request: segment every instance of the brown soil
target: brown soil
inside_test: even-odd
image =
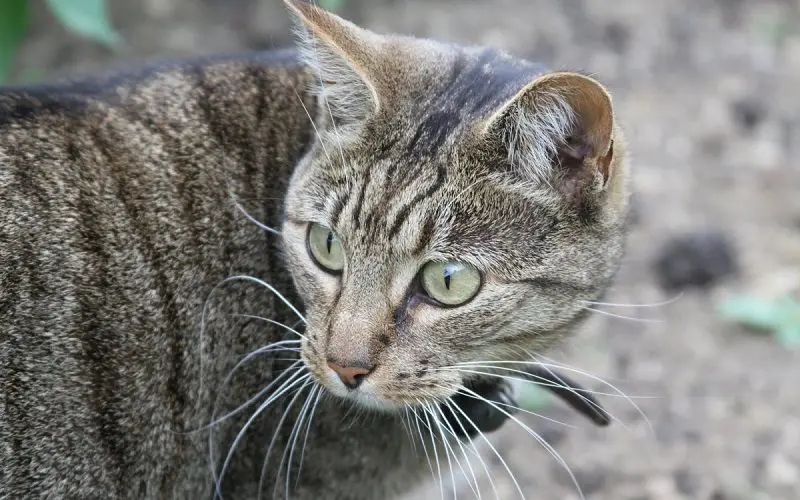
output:
[[[552,356],[613,382],[630,395],[651,397],[635,400],[650,420],[652,429],[626,399],[609,397],[602,400],[621,422],[600,430],[558,404],[544,412],[575,427],[564,427],[533,417],[522,419],[556,447],[590,499],[796,499],[800,491],[800,354],[720,321],[714,312],[719,299],[733,292],[753,288],[775,293],[800,283],[800,5],[794,0],[347,0],[344,15],[370,28],[499,46],[558,68],[581,69],[595,74],[610,86],[631,144],[638,215],[619,282],[608,300],[621,303],[652,303],[671,298],[657,288],[650,263],[665,240],[684,231],[712,226],[733,235],[741,254],[742,276],[706,292],[689,292],[668,306],[649,308],[604,308],[619,315],[664,320],[656,324],[597,315],[568,348]],[[117,54],[65,33],[37,2],[36,21],[18,62],[16,80],[40,79],[149,58],[264,48],[289,41],[287,18],[278,0],[146,0],[114,3],[114,20],[128,44]],[[563,468],[518,426],[511,422],[491,438],[512,469],[526,498],[551,500],[580,498]],[[500,498],[520,498],[502,465],[487,448],[484,453]],[[465,480],[456,483],[460,498],[474,497]],[[438,487],[418,493],[416,499],[440,497]],[[488,480],[481,479],[481,496],[494,498]],[[593,389],[602,390],[602,384],[584,379]]]

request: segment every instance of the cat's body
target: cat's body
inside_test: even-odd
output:
[[[252,279],[222,280],[234,276],[253,276],[273,286],[293,305],[322,304],[329,284],[309,286],[309,271],[300,269],[291,223],[309,207],[289,202],[287,223],[282,215],[289,184],[299,185],[315,155],[323,154],[314,129],[326,127],[328,136],[353,133],[352,122],[364,117],[347,115],[335,103],[318,106],[317,72],[289,52],[156,66],[140,73],[39,88],[0,90],[0,454],[0,498],[208,498],[214,491],[212,468],[218,473],[235,437],[258,404],[215,426],[211,458],[207,430],[196,431],[249,399],[284,371],[298,353],[277,351],[252,357],[227,385],[222,384],[241,357],[267,344],[297,337],[255,315],[293,327],[300,319],[276,294]],[[223,498],[254,498],[260,486],[263,498],[282,498],[287,481],[293,498],[336,499],[380,499],[412,487],[427,470],[426,457],[414,447],[396,412],[373,412],[365,417],[329,395],[319,399],[296,483],[304,432],[290,433],[309,392],[307,387],[295,402],[281,431],[277,427],[294,393],[265,408],[236,447],[221,482]],[[441,78],[449,77],[457,99],[437,102],[443,113],[429,115],[413,148],[443,149],[449,127],[488,113],[514,95],[513,86],[538,75],[532,65],[476,103],[467,80],[495,61],[469,55],[456,67],[442,61]],[[608,266],[587,280],[586,298],[595,297],[606,285],[618,258],[626,192],[619,186],[614,194],[613,241],[602,230],[577,245],[589,248],[594,238],[609,239]],[[418,228],[383,227],[408,239],[431,231],[430,223],[420,220]],[[280,456],[296,442],[291,477],[287,480]],[[555,338],[577,321],[577,312],[550,327]],[[289,243],[255,225],[244,213],[272,228],[283,228]],[[339,359],[370,352],[330,344]],[[391,338],[413,319],[398,314]],[[319,383],[326,377],[319,366],[304,358]],[[330,114],[343,117],[340,131],[325,122]],[[565,192],[566,197],[580,197],[577,177]],[[277,435],[268,466],[262,470],[267,445]],[[329,142],[324,155],[346,155]],[[546,286],[550,277],[530,278],[536,287]],[[353,338],[368,333],[365,316]],[[341,297],[354,303],[368,294]],[[365,310],[380,312],[380,305],[364,304]],[[404,215],[415,221],[412,205]],[[609,185],[623,185],[620,174]],[[425,370],[408,368],[420,378]],[[373,270],[387,268],[375,260]]]
[[[207,296],[223,279],[238,274],[253,275],[277,286],[298,304],[280,260],[277,238],[254,225],[235,207],[235,201],[260,222],[277,227],[289,174],[311,137],[311,126],[293,87],[315,109],[307,91],[310,75],[289,53],[276,57],[218,60],[165,68],[116,82],[17,91],[1,93],[0,130],[0,322],[2,326],[0,376],[4,406],[0,421],[3,478],[0,495],[7,498],[59,497],[64,498],[206,498],[212,487],[205,432],[181,435],[209,423],[216,392],[236,360],[253,349],[280,340],[284,332],[264,322],[233,317],[234,313],[260,315],[291,325],[298,321],[273,294],[250,282],[224,284],[208,301],[204,357],[200,361],[201,316]],[[257,462],[233,468],[222,486],[258,482],[264,449],[284,408],[276,404],[251,431],[236,457],[249,456]],[[255,361],[247,384],[241,378],[225,396],[242,404],[262,386],[252,372],[261,364]],[[318,471],[331,470],[324,480],[332,498],[344,498],[326,457],[324,469],[309,451],[305,467],[321,482]],[[345,453],[347,437],[336,432],[326,438],[338,463],[354,460],[353,469],[364,469],[360,456]],[[337,406],[317,415],[314,433],[322,431],[327,414],[338,428]],[[285,443],[279,443],[277,460],[266,476],[270,487]],[[403,448],[382,431],[391,449]]]

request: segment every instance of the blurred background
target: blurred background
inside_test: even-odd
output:
[[[520,403],[566,425],[527,415],[519,418],[552,444],[572,470],[586,498],[622,500],[671,499],[800,499],[800,304],[796,301],[800,282],[800,18],[799,0],[330,0],[323,3],[369,29],[497,46],[557,69],[580,69],[594,74],[610,88],[630,144],[635,192],[631,239],[616,287],[606,300],[617,305],[596,305],[598,312],[574,339],[550,354],[557,360],[606,380],[633,398],[600,397],[618,421],[601,430],[555,400],[521,388]],[[152,59],[285,46],[292,41],[287,16],[279,0],[1,0],[0,5],[0,75],[6,83],[34,82]],[[579,493],[565,469],[515,423],[510,422],[491,438],[528,499],[577,499]],[[501,461],[486,447],[484,456],[500,498],[520,498]],[[445,495],[473,498],[468,480],[443,474]],[[474,462],[482,497],[495,497],[482,466]],[[585,385],[601,392],[615,392],[595,379],[573,375]],[[417,492],[413,499],[440,498],[437,486]]]

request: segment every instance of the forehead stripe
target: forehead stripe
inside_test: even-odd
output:
[[[423,192],[417,194],[407,203],[400,208],[388,234],[388,238],[392,239],[399,233],[400,229],[408,217],[414,207],[424,200],[430,197],[444,185],[446,178],[446,169],[440,165],[437,169],[437,176],[433,183]]]
[[[356,229],[360,228],[360,220],[367,187],[370,182],[372,175],[373,168],[367,168],[365,171],[356,202],[353,211],[353,224]]]

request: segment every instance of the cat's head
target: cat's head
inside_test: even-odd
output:
[[[300,0],[285,0],[300,22],[302,56],[315,74],[318,109],[310,109],[318,137],[291,180],[282,231],[287,262],[306,308],[306,341],[301,352],[308,369],[329,391],[375,407],[393,407],[449,396],[472,373],[459,362],[524,359],[528,352],[540,352],[565,335],[584,314],[585,303],[605,291],[621,257],[627,204],[627,163],[623,141],[607,91],[595,80],[573,72],[547,73],[543,68],[492,49],[456,46],[406,37],[377,35]]]

